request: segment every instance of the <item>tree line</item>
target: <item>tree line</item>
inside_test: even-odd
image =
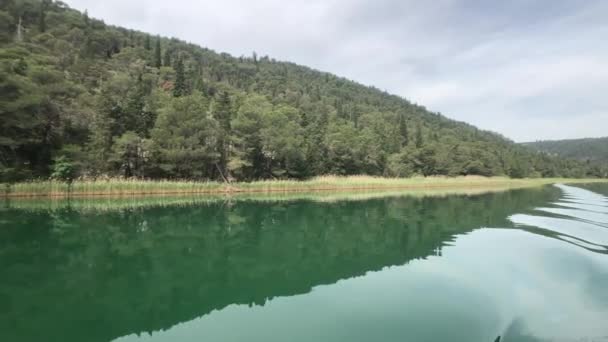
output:
[[[279,178],[301,179],[324,174],[362,174],[405,177],[415,175],[505,175],[513,177],[605,177],[608,173],[606,166],[583,163],[529,150],[495,133],[480,130],[465,123],[454,121],[402,98],[328,73],[258,55],[235,57],[178,40],[107,25],[58,1],[42,0],[4,0],[0,6],[0,111],[0,182],[52,177],[67,179],[78,177],[121,176],[157,179],[244,180]]]
[[[524,143],[523,145],[530,147],[535,150],[546,153],[579,160],[584,162],[593,163],[608,163],[608,137],[601,138],[590,138],[547,141],[540,141]]]

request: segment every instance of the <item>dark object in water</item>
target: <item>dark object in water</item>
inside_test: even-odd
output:
[[[500,342],[501,338],[500,334],[495,340],[494,342]]]

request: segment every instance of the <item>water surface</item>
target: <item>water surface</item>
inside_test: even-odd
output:
[[[73,204],[48,207],[6,201],[0,211],[0,341],[118,341],[122,342],[193,341],[494,341],[498,335],[505,341],[608,341],[608,189],[603,185],[561,186],[469,196],[423,197],[398,196],[352,201],[319,202],[308,200],[268,201],[186,201],[182,204],[98,208]]]

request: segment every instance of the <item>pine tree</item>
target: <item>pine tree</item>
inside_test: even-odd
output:
[[[163,60],[163,64],[165,67],[169,67],[172,66],[171,55],[171,51],[168,47],[165,51]]]
[[[219,122],[221,128],[227,133],[229,133],[231,129],[231,102],[230,98],[229,93],[224,91],[220,96],[216,110],[214,112],[215,119]]]
[[[149,35],[146,35],[145,38],[144,42],[144,46],[145,50],[151,50],[151,40]]]
[[[45,0],[41,2],[40,7],[39,19],[39,23],[38,27],[40,32],[46,32],[46,15],[47,5],[48,5],[46,0]]]
[[[204,95],[206,95],[207,91],[205,83],[203,78],[201,65],[197,63],[196,67],[196,71],[193,76],[193,83],[192,88],[200,92]]]
[[[415,144],[417,148],[421,148],[422,147],[424,142],[423,141],[422,128],[420,124],[418,124],[417,127]]]
[[[400,116],[399,123],[399,131],[402,138],[402,146],[406,146],[408,143],[408,138],[409,140],[408,134],[408,130],[405,115],[401,114]]]
[[[221,130],[219,135],[218,144],[218,151],[220,156],[219,165],[218,167],[222,177],[229,177],[229,171],[227,166],[229,158],[229,152],[231,129],[231,125],[232,107],[230,97],[228,92],[223,91],[218,100],[214,113],[214,117],[219,124]]]
[[[156,118],[154,113],[146,110],[145,106],[146,102],[145,103],[146,93],[142,75],[139,74],[135,86],[129,91],[125,102],[124,115],[124,119],[126,122],[124,131],[134,131],[141,137],[148,137],[149,133],[153,126]]]
[[[176,78],[173,91],[173,95],[176,97],[180,97],[186,95],[187,91],[185,81],[185,75],[184,66],[183,62],[181,58],[179,58],[176,65],[175,70],[176,68]]]
[[[161,55],[161,41],[160,36],[158,36],[156,42],[154,54],[154,67],[159,68],[162,66]]]

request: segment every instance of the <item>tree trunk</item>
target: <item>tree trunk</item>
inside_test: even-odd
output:
[[[21,42],[23,37],[22,36],[22,18],[20,15],[17,27],[17,31],[16,38],[17,42]]]

